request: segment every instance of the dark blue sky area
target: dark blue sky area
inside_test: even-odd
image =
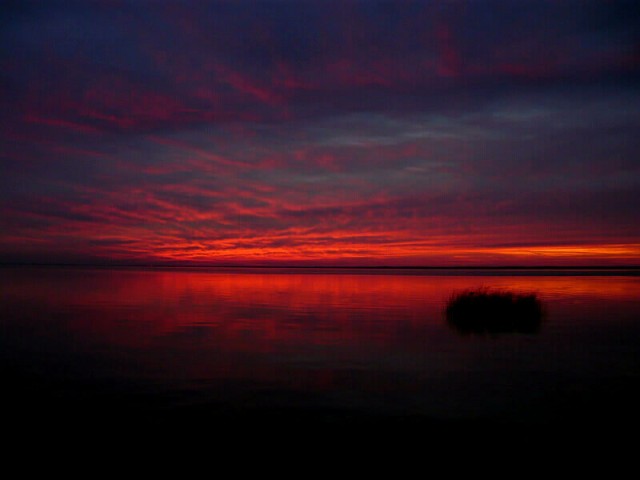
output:
[[[640,228],[636,205],[640,205],[640,3],[631,1],[486,1],[259,1],[212,2],[196,1],[8,1],[0,6],[0,169],[0,262],[146,262],[381,264],[640,264]]]

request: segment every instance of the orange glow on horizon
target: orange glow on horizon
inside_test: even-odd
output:
[[[562,264],[570,265],[585,264],[597,265],[601,264],[636,265],[640,258],[640,244],[554,245],[543,245],[508,247],[485,247],[445,246],[424,242],[370,243],[372,235],[362,234],[363,241],[358,241],[358,235],[335,235],[336,242],[332,244],[323,239],[316,242],[310,236],[305,237],[308,243],[297,245],[261,246],[274,239],[263,237],[252,239],[232,239],[220,241],[158,244],[147,253],[142,251],[132,252],[128,259],[135,260],[141,257],[159,261],[183,262],[187,263],[226,262],[248,263],[255,262],[299,262],[340,263],[352,261],[358,264],[391,265],[428,265],[432,264],[455,265],[499,265],[520,264],[525,265]],[[343,241],[348,237],[352,238],[351,242]]]

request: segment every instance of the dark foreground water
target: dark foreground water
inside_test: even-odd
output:
[[[163,428],[252,428],[294,425],[443,426],[504,425],[530,428],[612,426],[629,429],[640,426],[640,277],[631,272],[539,271],[239,270],[36,268],[1,268],[0,273],[0,352],[4,426],[34,432],[44,428],[158,427]],[[452,292],[481,286],[537,293],[544,305],[545,316],[537,334],[462,335],[447,325],[442,311]]]

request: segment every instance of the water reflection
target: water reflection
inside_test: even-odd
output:
[[[368,274],[239,272],[61,269],[0,269],[0,320],[2,328],[0,356],[9,399],[15,407],[36,398],[76,405],[99,404],[110,410],[117,404],[147,412],[198,406],[225,412],[261,408],[362,412],[374,415],[417,415],[432,418],[502,418],[532,421],[567,414],[560,405],[572,392],[589,393],[615,382],[617,390],[629,393],[620,378],[637,385],[640,332],[640,277],[449,276]],[[480,285],[515,291],[536,291],[550,313],[543,329],[537,336],[506,335],[491,342],[456,335],[443,321],[442,312],[451,293]]]

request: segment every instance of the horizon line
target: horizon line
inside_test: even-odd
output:
[[[547,269],[567,270],[571,269],[578,270],[640,270],[640,264],[634,265],[499,265],[325,265],[311,264],[307,265],[283,264],[216,264],[162,263],[125,263],[89,262],[85,263],[71,262],[0,262],[0,267],[89,267],[112,268],[192,268],[196,269],[215,268],[226,268],[249,269],[255,268],[268,269],[367,269],[371,270],[378,269],[431,270],[493,270],[526,269],[543,270]]]

